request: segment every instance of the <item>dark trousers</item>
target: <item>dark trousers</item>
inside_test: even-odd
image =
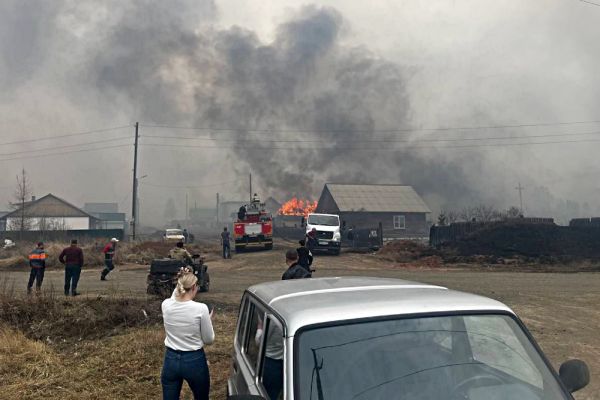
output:
[[[265,357],[264,361],[263,374],[263,384],[266,390],[270,400],[277,400],[279,396],[283,389],[283,383],[284,379],[283,370],[283,360],[279,360]]]
[[[230,253],[231,255],[230,248],[230,244],[228,243],[223,243],[223,258],[225,259],[230,258]]]
[[[29,279],[27,287],[29,291],[31,289],[34,283],[35,280],[36,283],[36,287],[37,289],[41,288],[42,283],[44,278],[45,268],[33,268],[32,266]]]
[[[75,293],[80,276],[81,272],[81,267],[78,265],[69,265],[67,264],[65,268],[65,279],[64,292],[66,296],[70,293]]]
[[[194,396],[194,400],[209,400],[210,380],[209,370],[205,354],[203,349],[196,351],[178,351],[167,348],[165,352],[164,362],[161,374],[161,381],[163,393],[163,400],[179,400],[184,379],[187,382]]]
[[[112,259],[105,259],[105,267],[103,271],[102,272],[102,276],[105,277],[109,274],[109,272],[113,270],[114,268],[114,264]]]

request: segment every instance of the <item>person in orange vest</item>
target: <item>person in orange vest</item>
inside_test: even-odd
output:
[[[35,280],[36,286],[36,291],[39,292],[43,281],[45,269],[45,262],[47,255],[44,249],[44,242],[39,242],[34,250],[30,253],[29,258],[29,264],[31,268],[30,276],[27,287],[27,292],[31,293],[34,282]]]

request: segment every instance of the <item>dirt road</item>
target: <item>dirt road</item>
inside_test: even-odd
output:
[[[373,255],[343,254],[339,256],[319,256],[315,262],[316,272],[314,277],[352,275],[390,277],[413,280],[441,285],[454,289],[477,293],[500,300],[513,308],[523,319],[555,366],[570,358],[581,358],[587,362],[592,372],[592,382],[589,387],[577,394],[576,399],[600,399],[600,338],[598,331],[600,316],[600,273],[544,273],[488,272],[481,268],[462,269],[458,268],[421,268],[410,264],[394,265]],[[229,260],[218,259],[211,255],[207,261],[211,278],[211,291],[201,296],[207,301],[218,303],[237,304],[244,289],[254,283],[280,279],[283,269],[283,248],[279,246],[273,251],[240,254]],[[83,270],[79,289],[83,294],[93,296],[114,294],[144,296],[147,267],[134,265],[119,266],[109,276],[109,281],[103,283],[99,279],[100,269]],[[15,291],[24,292],[28,271],[6,271],[0,271],[0,280],[4,285],[13,286]],[[62,291],[63,272],[59,270],[48,270],[44,284],[46,289],[54,288],[58,293]]]

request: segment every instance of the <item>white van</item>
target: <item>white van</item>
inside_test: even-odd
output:
[[[311,251],[318,251],[320,250],[330,252],[334,254],[339,255],[341,248],[341,243],[340,220],[339,216],[334,214],[324,214],[310,213],[305,221],[306,234],[308,238],[314,235],[314,240],[310,243],[307,244]],[[313,229],[315,233],[313,234]]]

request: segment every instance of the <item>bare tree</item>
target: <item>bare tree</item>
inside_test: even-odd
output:
[[[456,222],[460,219],[459,214],[459,213],[453,210],[450,210],[442,209],[438,217],[438,225],[442,226],[449,225]]]
[[[458,214],[458,218],[463,221],[471,221],[475,218],[476,220],[476,217],[474,207],[466,206],[456,213]]]
[[[23,233],[25,231],[31,230],[33,225],[33,220],[27,216],[25,207],[26,203],[30,198],[32,194],[32,188],[25,169],[23,168],[20,175],[16,176],[17,183],[14,195],[14,203],[9,204],[13,210],[18,210],[18,219],[11,222],[11,230],[15,230],[19,231],[19,238],[22,239]]]
[[[445,212],[446,220],[447,223],[450,224],[457,222],[459,219],[459,213],[454,210],[449,210]]]
[[[472,208],[473,214],[477,221],[482,222],[489,222],[501,219],[501,214],[495,207],[483,204],[481,204]]]
[[[519,208],[514,206],[512,206],[505,212],[505,216],[508,218],[517,218],[521,216],[521,212]]]

